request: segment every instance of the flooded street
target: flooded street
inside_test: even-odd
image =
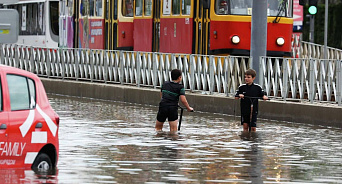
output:
[[[25,177],[28,181],[37,180],[42,182],[59,183],[342,183],[342,130],[338,129],[301,124],[272,121],[258,120],[257,133],[242,133],[238,117],[196,112],[192,113],[184,112],[181,131],[173,135],[168,132],[168,123],[164,124],[164,133],[155,133],[154,128],[157,107],[144,106],[133,104],[48,95],[52,106],[60,116],[60,127],[59,132],[60,148],[57,174],[46,179],[28,178],[26,177],[37,177],[33,174]]]

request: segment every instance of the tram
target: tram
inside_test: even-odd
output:
[[[61,34],[62,38],[60,37],[61,46],[68,47],[117,50],[128,50],[152,52],[179,53],[191,54],[240,55],[249,55],[251,38],[251,26],[252,0],[200,0],[202,1],[191,0],[122,0],[106,1],[104,0],[62,0],[61,15],[63,15],[63,22],[60,28],[65,34]],[[293,23],[292,13],[293,5],[293,0],[268,0],[267,17],[267,56],[291,56],[291,47]]]
[[[12,9],[16,9],[19,14],[19,34],[17,44],[27,45],[39,47],[56,48],[58,47],[59,31],[59,0],[20,0],[18,1],[13,1],[13,3],[5,3],[4,8]]]

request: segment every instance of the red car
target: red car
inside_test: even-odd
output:
[[[0,140],[0,169],[9,168],[30,168],[37,171],[48,171],[54,169],[57,164],[59,149],[58,128],[59,130],[59,117],[50,105],[43,85],[40,79],[34,74],[27,71],[7,66],[0,65]]]

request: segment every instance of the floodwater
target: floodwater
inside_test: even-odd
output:
[[[34,174],[31,170],[18,175],[16,171],[9,172],[8,176],[19,183],[167,183],[342,183],[342,130],[329,127],[320,127],[297,123],[259,120],[256,133],[243,133],[239,124],[239,117],[196,112],[184,112],[181,131],[175,134],[170,134],[168,124],[164,123],[164,132],[158,134],[154,130],[154,125],[157,107],[146,106],[142,105],[49,95],[51,104],[60,117],[59,137],[60,141],[59,159],[56,174],[45,176]]]

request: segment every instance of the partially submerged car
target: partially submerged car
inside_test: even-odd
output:
[[[0,169],[9,168],[25,168],[40,171],[48,171],[55,168],[57,164],[59,149],[58,128],[59,130],[59,117],[50,105],[43,85],[38,76],[27,71],[12,67],[0,65],[0,153]]]

